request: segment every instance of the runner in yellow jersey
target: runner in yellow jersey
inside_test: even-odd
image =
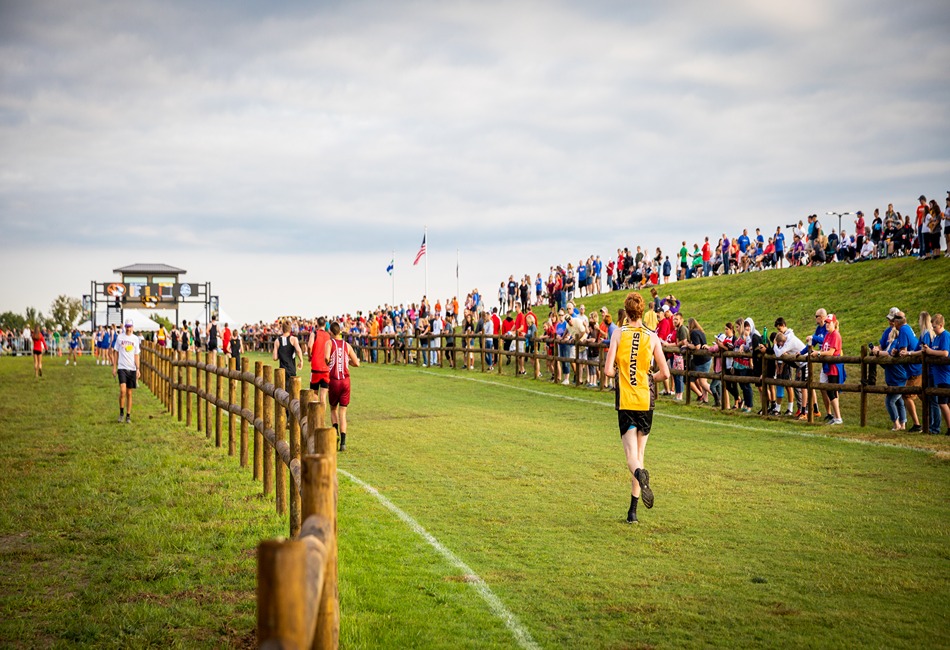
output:
[[[656,384],[668,379],[669,371],[659,338],[654,331],[644,327],[642,320],[645,303],[640,293],[631,292],[627,295],[624,305],[626,320],[624,324],[613,332],[605,363],[605,374],[610,377],[618,376],[616,383],[616,405],[621,438],[629,470],[632,474],[631,487],[631,499],[626,521],[630,523],[637,523],[637,504],[640,497],[647,508],[652,508],[654,501],[653,493],[649,483],[649,473],[644,467],[645,446],[651,429],[656,391]]]

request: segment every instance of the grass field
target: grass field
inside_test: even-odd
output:
[[[349,445],[339,467],[378,489],[469,566],[501,600],[540,647],[946,647],[950,638],[950,464],[947,453],[890,448],[824,436],[828,429],[732,416],[665,403],[659,407],[647,456],[658,504],[634,527],[623,524],[629,484],[609,396],[506,377],[387,367],[355,369]],[[0,451],[5,469],[0,488],[0,645],[18,647],[241,647],[254,642],[254,548],[261,539],[286,534],[287,526],[234,459],[161,413],[154,399],[140,389],[133,426],[115,425],[115,387],[104,368],[48,365],[45,379],[33,381],[29,359],[0,359]],[[514,636],[484,602],[472,582],[363,488],[340,476],[341,646],[349,648],[517,648]],[[858,435],[846,425],[835,436]]]

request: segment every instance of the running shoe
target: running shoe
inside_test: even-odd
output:
[[[914,432],[921,432],[922,428],[919,424],[915,424],[910,428],[906,431],[913,433]]]
[[[839,418],[833,418],[831,422],[828,424],[835,425],[839,425],[843,424],[843,419]]]
[[[648,509],[653,507],[654,503],[654,495],[649,483],[649,472],[645,469],[640,469],[638,472],[636,477],[641,488],[641,499],[643,503]]]
[[[126,420],[125,419],[124,415],[120,413],[120,414],[118,417],[118,423],[122,423]]]
[[[130,414],[127,414],[125,417],[125,423],[127,424],[131,423],[131,418]]]
[[[632,510],[628,510],[626,521],[627,524],[634,524],[638,523],[636,512]]]

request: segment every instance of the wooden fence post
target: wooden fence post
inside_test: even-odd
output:
[[[248,420],[243,416],[243,412],[249,410],[249,384],[243,376],[240,382],[241,390],[241,402],[242,416],[240,422],[240,467],[246,467],[248,463]],[[241,369],[242,375],[248,373],[250,363],[248,357],[241,358]]]
[[[262,435],[262,451],[263,491],[263,496],[269,496],[273,488],[274,449]],[[265,431],[269,429],[273,430],[274,426],[274,398],[266,394],[264,396],[264,408],[263,423]],[[273,386],[274,382],[274,370],[272,366],[268,365],[263,365],[263,377],[264,383]]]
[[[259,647],[288,648],[302,648],[310,638],[311,631],[307,629],[307,620],[302,603],[306,603],[306,573],[303,569],[307,559],[307,547],[303,541],[286,541],[277,539],[263,541],[257,547],[257,635]]]
[[[190,391],[186,391],[184,396],[186,404],[186,417],[185,424],[189,429],[192,425],[192,395]],[[191,386],[191,352],[187,349],[185,352],[185,384],[189,389]]]
[[[223,355],[218,355],[214,354],[215,364],[217,371],[215,375],[215,391],[214,395],[215,399],[214,414],[215,412],[215,446],[220,448],[223,442],[222,427],[222,409],[218,406],[217,401],[223,399],[222,386],[223,379],[221,372],[224,368],[225,359]]]
[[[327,558],[320,597],[307,605],[316,608],[316,621],[311,648],[317,649],[328,648],[337,649],[339,641],[338,573],[336,569],[337,565],[336,504],[334,494],[336,478],[334,459],[323,455],[309,455],[304,457],[301,469],[301,481],[302,491],[301,510],[304,521],[314,515],[331,522],[333,527],[328,537]]]
[[[236,452],[236,438],[235,433],[236,417],[229,407],[228,414],[228,456],[234,456]],[[235,404],[237,397],[235,380],[229,375],[227,379],[228,402],[229,406]],[[228,356],[228,368],[230,374],[236,372],[236,359]]]
[[[683,350],[683,378],[684,390],[685,404],[690,406],[692,391],[690,387],[690,374],[691,350],[687,348],[688,349]]]
[[[486,358],[485,345],[486,347],[486,335],[482,332],[477,334],[477,339],[478,337],[480,347],[481,367],[481,372],[484,373],[485,372]]]
[[[296,481],[290,480],[290,494],[289,507],[290,533],[291,537],[295,537],[299,534],[301,525],[300,492],[297,487]],[[309,391],[301,391],[301,378],[296,376],[291,378],[290,389],[291,401],[298,401],[298,413],[300,418],[305,417],[308,411]],[[301,432],[300,419],[295,417],[291,419],[289,442],[291,457],[291,461],[296,460],[299,466],[301,459]]]
[[[762,374],[758,375],[759,385],[759,402],[762,406],[761,410],[763,415],[769,415],[769,389],[768,384],[765,383],[765,352],[761,352],[757,350],[752,355],[752,366],[755,367],[755,356],[757,353],[762,360],[759,364],[759,367],[762,368]]]
[[[264,395],[262,389],[257,385],[257,381],[263,380],[263,363],[259,361],[255,363],[255,379],[254,410],[255,430],[253,452],[253,479],[258,480],[262,479],[263,454],[262,447],[262,437],[261,432],[257,430],[256,423],[259,421],[263,422],[264,414]]]
[[[814,390],[816,383],[814,375],[814,364],[811,359],[812,355],[811,349],[807,354],[807,373],[808,373],[806,390],[807,394],[807,421],[812,424],[814,420],[814,408],[816,396]]]
[[[212,398],[216,395],[215,386],[212,380],[212,365],[215,361],[211,354],[207,351],[203,353],[205,361],[205,389],[208,396],[205,403],[205,430],[206,438],[210,440],[212,433],[212,417],[213,413],[212,406]]]
[[[867,361],[868,353],[868,349],[866,345],[862,345],[860,355],[861,359],[860,370],[860,427],[866,427],[867,405],[867,396],[866,387],[869,374]]]
[[[324,586],[318,611],[317,628],[314,639],[314,648],[338,648],[339,626],[337,551],[335,542],[330,554]],[[332,528],[332,539],[337,540],[337,482],[336,469],[337,465],[336,432],[332,427],[314,427],[310,430],[317,454],[329,460],[330,468],[332,504],[331,508]],[[316,406],[310,406],[310,413],[314,414],[313,422],[319,421],[315,414]]]
[[[204,405],[202,401],[202,392],[204,392],[204,383],[205,373],[200,367],[196,366],[196,384],[197,388],[196,399],[196,427],[199,434],[203,431],[203,425]],[[196,350],[195,354],[196,360],[196,364],[202,365],[202,353]]]
[[[726,376],[726,358],[724,348],[718,348],[717,353],[720,364],[720,410],[725,412],[726,408],[727,395]]]
[[[183,415],[182,411],[183,405],[183,394],[184,392],[182,384],[183,375],[181,361],[182,363],[182,355],[181,351],[177,350],[173,353],[175,354],[176,368],[176,382],[178,385],[176,397],[177,405],[177,419],[180,424],[183,420]]]
[[[166,384],[166,400],[169,414],[174,416],[174,375],[173,352],[163,349],[163,353],[166,357],[165,366],[167,371],[166,375],[167,379]]]
[[[284,515],[287,511],[287,505],[286,468],[280,456],[276,451],[276,443],[287,440],[287,410],[275,399],[275,422],[274,426],[275,436],[274,471],[275,477],[275,504],[277,514]],[[286,383],[286,371],[278,368],[275,372],[275,387],[280,390],[284,390]]]

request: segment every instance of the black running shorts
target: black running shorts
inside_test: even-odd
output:
[[[650,432],[652,427],[653,414],[653,410],[642,411],[626,410],[618,410],[618,421],[621,438],[632,428],[636,428],[637,432],[647,436]]]
[[[133,389],[137,388],[137,371],[131,370],[118,369],[117,372],[118,381],[120,385],[125,385],[129,389]]]

